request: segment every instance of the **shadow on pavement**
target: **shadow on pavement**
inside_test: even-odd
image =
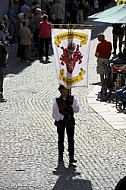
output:
[[[9,64],[9,67],[5,68],[4,71],[4,76],[8,75],[9,74],[18,74],[19,73],[27,67],[31,65],[33,63],[31,62],[29,63],[21,61],[16,61],[14,62]]]
[[[91,182],[89,180],[75,179],[74,178],[79,175],[81,174],[78,172],[76,172],[76,169],[74,165],[69,165],[68,168],[65,167],[63,162],[59,162],[58,165],[58,166],[54,172],[53,170],[53,174],[59,176],[59,177],[53,189],[51,190],[65,190],[63,189],[68,190],[93,190],[92,187]]]
[[[2,94],[0,94],[0,103],[7,102],[6,98],[5,100]]]
[[[97,85],[101,86],[101,82],[98,82],[94,83],[90,83],[90,85]]]
[[[17,44],[13,46],[10,46],[7,48],[9,53],[9,67],[5,68],[4,70],[4,74],[5,76],[9,74],[17,74],[21,72],[27,67],[31,65],[34,61],[38,60],[38,58],[39,57],[35,56],[35,51],[31,51],[31,58],[34,60],[30,62],[29,63],[21,61],[20,62],[20,57],[17,57],[17,48],[18,44]],[[51,43],[49,46],[49,56],[52,56],[53,55],[53,51]],[[42,60],[42,63],[45,64],[51,63],[51,61],[49,60]]]

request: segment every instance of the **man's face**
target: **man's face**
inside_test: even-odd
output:
[[[98,36],[98,41],[101,41],[101,36]]]
[[[68,89],[65,88],[60,90],[61,95],[63,98],[67,98],[68,94]]]
[[[104,36],[102,35],[98,35],[98,39],[99,41],[103,41],[104,40]]]

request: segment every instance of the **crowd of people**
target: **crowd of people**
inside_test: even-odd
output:
[[[109,3],[108,0],[93,0],[95,1],[87,0],[67,0],[65,1],[65,5],[62,5],[61,0],[57,0],[49,1],[45,6],[43,11],[42,8],[43,6],[37,3],[37,1],[33,1],[31,7],[27,5],[27,0],[23,0],[21,5],[19,8],[19,13],[23,13],[24,14],[22,18],[18,17],[14,11],[14,7],[15,7],[14,3],[9,3],[9,7],[7,11],[7,14],[3,16],[2,21],[5,26],[4,30],[6,37],[7,35],[7,40],[9,37],[9,44],[11,45],[15,43],[15,35],[17,28],[17,23],[19,19],[22,21],[21,19],[25,20],[29,20],[29,22],[27,26],[30,27],[31,31],[35,31],[35,33],[37,28],[38,30],[38,22],[40,22],[43,14],[47,14],[48,16],[48,21],[51,23],[59,24],[66,23],[83,23],[87,16],[96,12],[104,10],[104,7]]]
[[[108,4],[108,0],[104,0],[103,4],[102,0],[98,0],[100,1],[95,0],[94,0],[93,4],[92,1],[88,0],[68,0],[66,1],[64,6],[62,5],[61,0],[57,0],[49,1],[45,6],[43,11],[42,8],[43,6],[37,3],[37,1],[33,1],[31,7],[27,5],[27,0],[23,0],[22,3],[19,8],[19,14],[15,14],[14,9],[15,6],[14,3],[10,2],[8,7],[7,14],[3,16],[2,20],[0,22],[0,40],[4,44],[9,45],[13,45],[15,44],[15,40],[17,40],[16,43],[17,41],[19,45],[18,47],[17,56],[20,56],[23,61],[24,59],[23,51],[21,53],[22,46],[20,45],[24,45],[29,46],[29,47],[26,48],[28,52],[31,44],[35,43],[34,44],[37,50],[36,49],[36,54],[38,54],[39,47],[40,45],[40,41],[38,37],[42,35],[40,33],[39,35],[40,29],[40,23],[43,19],[43,15],[47,15],[47,19],[46,20],[47,22],[55,24],[70,23],[74,24],[75,23],[83,23],[87,16],[91,14],[99,11],[104,10],[104,6]],[[22,26],[23,28],[27,28],[29,29],[25,30],[27,38],[28,39],[21,39],[25,37],[24,36],[22,32]],[[27,52],[27,54],[25,58],[28,61],[30,58]],[[26,27],[24,27],[24,21],[26,21]],[[101,8],[100,4],[102,4],[103,8]],[[39,56],[40,58],[41,56],[41,52]],[[48,55],[46,55],[46,58],[48,58]]]

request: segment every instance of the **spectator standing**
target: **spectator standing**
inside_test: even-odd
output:
[[[0,40],[0,94],[3,94],[3,82],[4,78],[3,77],[3,69],[5,65],[8,58],[8,54],[6,49]]]
[[[99,11],[104,11],[105,5],[105,0],[99,0]]]
[[[36,7],[37,3],[38,2],[34,1],[32,3],[31,9],[31,13],[34,14],[35,14]]]
[[[33,34],[33,40],[36,48],[37,47],[38,49],[39,43],[39,27],[40,23],[42,20],[42,10],[40,8],[36,8],[35,12],[35,16],[33,18],[34,31]]]
[[[55,24],[62,24],[64,20],[64,15],[65,11],[63,6],[62,5],[60,0],[57,0],[56,3],[53,4],[53,11],[55,18]]]
[[[119,41],[119,51],[121,54],[122,50],[122,43],[124,35],[124,28],[123,24],[114,24],[112,25],[113,29],[112,31],[113,35],[113,47],[114,51],[113,54],[116,55],[117,43],[118,39]]]
[[[30,27],[30,22],[29,17],[29,13],[23,13],[23,18],[21,24],[21,28],[22,26],[22,22],[25,21],[26,21],[26,24],[29,29]]]
[[[12,3],[9,4],[9,10],[8,8],[7,14],[9,21],[9,26],[8,30],[11,37],[9,41],[10,45],[14,44],[15,40],[15,34],[14,33],[16,20],[15,20],[13,8],[14,8],[14,4]]]
[[[30,30],[27,26],[27,22],[25,21],[23,21],[22,24],[22,26],[20,30],[20,37],[21,51],[21,60],[23,60],[27,62],[32,61],[30,58],[30,53],[32,41],[32,36],[33,36]]]
[[[48,21],[51,23],[55,23],[55,16],[53,12],[53,2],[51,0],[47,5],[46,9],[46,13],[48,16]]]
[[[27,4],[27,0],[23,0],[23,2],[21,6],[21,13],[25,13],[30,9],[31,10],[29,6]]]
[[[90,6],[87,0],[85,0],[84,3],[84,20],[86,20],[86,19],[90,14],[91,10],[90,12]]]
[[[6,41],[6,36],[4,32],[5,26],[4,24],[0,24],[0,41],[3,42],[1,43],[5,45]]]
[[[68,139],[68,145],[69,159],[69,163],[71,164],[76,162],[78,161],[74,159],[74,138],[75,124],[74,113],[77,113],[79,110],[79,104],[77,98],[74,96],[69,96],[68,93],[68,89],[67,89],[62,85],[60,85],[58,89],[61,95],[60,96],[60,97],[55,99],[53,104],[53,108],[52,115],[55,120],[55,125],[57,126],[58,140],[58,152],[59,156],[58,159],[59,161],[63,161],[64,144],[65,128],[66,130],[66,131]]]
[[[66,15],[65,13],[66,18],[65,16],[66,23],[70,23],[70,0],[66,0],[65,3],[65,9]]]
[[[9,16],[5,15],[3,17],[3,24],[5,25],[4,32],[5,35],[7,40],[8,40],[10,36],[9,31],[9,22],[8,17]]]
[[[87,1],[89,4],[90,9],[90,13],[91,15],[94,14],[94,0],[87,0]]]
[[[49,45],[51,34],[51,26],[49,22],[48,21],[48,17],[45,13],[42,18],[42,22],[40,22],[39,29],[39,35],[40,39],[39,46],[39,57],[40,61],[43,55],[43,50],[45,46],[45,56],[47,61],[49,59],[48,54],[49,49]]]
[[[72,0],[71,4],[70,5],[70,18],[71,24],[76,24],[77,22],[77,15],[78,9],[78,5],[76,1],[77,0]]]
[[[94,12],[97,13],[98,13],[99,9],[99,4],[98,0],[94,0]]]
[[[78,3],[78,7],[77,16],[77,23],[81,23],[82,24],[84,20],[84,0],[80,0]]]
[[[97,58],[97,74],[100,74],[101,85],[102,84],[104,83],[104,75],[107,74],[106,66],[109,62],[109,57],[110,59],[112,49],[112,45],[111,42],[106,40],[104,34],[100,33],[98,35],[98,41],[99,39],[100,43],[99,42],[96,48],[95,55]]]
[[[15,34],[15,36],[17,39],[18,44],[17,53],[17,57],[21,57],[21,50],[20,37],[20,29],[22,25],[22,22],[24,18],[24,13],[19,13],[16,20]]]

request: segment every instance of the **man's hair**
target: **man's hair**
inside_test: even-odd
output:
[[[44,14],[42,18],[44,22],[45,21],[48,19],[48,15]]]
[[[105,39],[105,35],[103,33],[99,33],[98,36],[99,37],[103,37],[103,39]]]
[[[59,91],[63,89],[67,89],[62,85],[60,85],[58,89]]]

